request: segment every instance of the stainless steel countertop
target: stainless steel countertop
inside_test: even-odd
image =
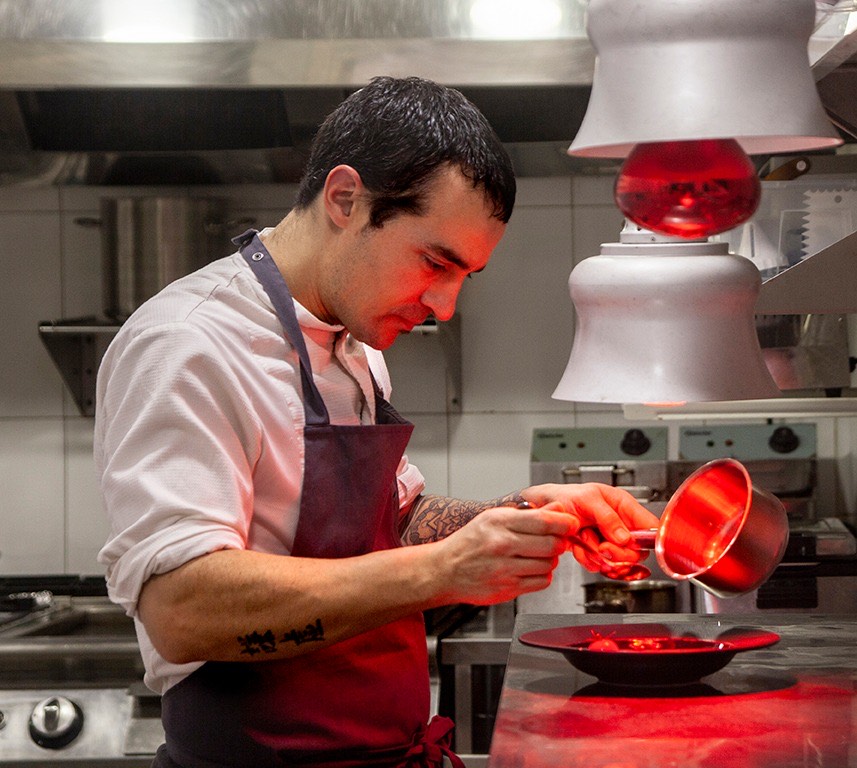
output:
[[[781,615],[702,616],[693,614],[645,615],[555,615],[523,614],[516,622],[488,763],[493,768],[551,768],[578,765],[594,768],[665,768],[669,766],[766,768],[813,765],[828,768],[851,768],[857,755],[857,616]],[[738,653],[726,667],[692,686],[657,691],[613,689],[576,670],[561,654],[520,644],[519,635],[532,630],[566,626],[595,625],[630,622],[661,623],[703,635],[738,626],[751,626],[776,632],[782,639],[772,647]]]

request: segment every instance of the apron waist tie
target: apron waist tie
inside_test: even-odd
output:
[[[443,764],[443,756],[448,757],[454,768],[466,768],[463,762],[451,749],[452,733],[455,727],[452,719],[437,715],[432,718],[427,727],[423,728],[415,735],[413,744],[407,753],[404,765],[409,768],[418,766],[435,767],[440,768]]]

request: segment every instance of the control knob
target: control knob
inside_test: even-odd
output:
[[[639,456],[647,452],[651,447],[651,442],[647,435],[640,429],[635,428],[626,431],[620,444],[621,450],[628,455],[635,456]]]
[[[797,434],[789,427],[783,426],[775,429],[768,441],[769,446],[773,451],[783,454],[793,452],[800,445],[800,440]]]
[[[81,709],[76,703],[62,696],[54,696],[39,702],[32,711],[29,722],[29,731],[34,742],[40,746],[49,749],[59,749],[68,745],[79,735],[82,729],[84,717]]]

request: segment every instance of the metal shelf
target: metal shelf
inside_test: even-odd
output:
[[[93,417],[95,410],[95,390],[98,367],[108,346],[120,328],[118,323],[93,317],[88,317],[39,323],[39,335],[70,392],[81,415]],[[432,317],[423,324],[415,327],[411,332],[414,336],[436,336],[447,363],[447,399],[449,410],[456,412],[461,412],[462,389],[461,334],[460,318],[457,314],[447,322],[439,323]]]
[[[95,391],[97,371],[104,353],[120,326],[112,322],[100,320],[94,317],[82,318],[40,323],[39,328],[40,337],[52,358],[72,396],[81,415],[86,416],[93,416],[95,411]]]
[[[719,401],[692,403],[672,406],[666,405],[630,403],[623,405],[624,418],[632,421],[657,419],[663,421],[740,419],[753,418],[765,419],[778,418],[827,418],[857,416],[857,397],[829,397],[795,398],[782,397],[769,399],[734,401]]]
[[[447,321],[439,322],[434,317],[430,317],[422,324],[414,327],[410,333],[414,336],[431,336],[436,335],[446,362],[447,408],[449,412],[460,413],[462,409],[462,363],[461,320],[460,315],[456,314]]]

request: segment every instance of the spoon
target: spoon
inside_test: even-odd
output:
[[[622,561],[616,561],[605,558],[604,553],[581,537],[576,535],[569,537],[571,541],[585,550],[591,555],[600,561],[599,572],[608,579],[627,581],[634,581],[648,578],[651,574],[651,570],[646,566],[638,562]],[[631,531],[632,540],[643,548],[650,549],[657,529],[639,531]]]

